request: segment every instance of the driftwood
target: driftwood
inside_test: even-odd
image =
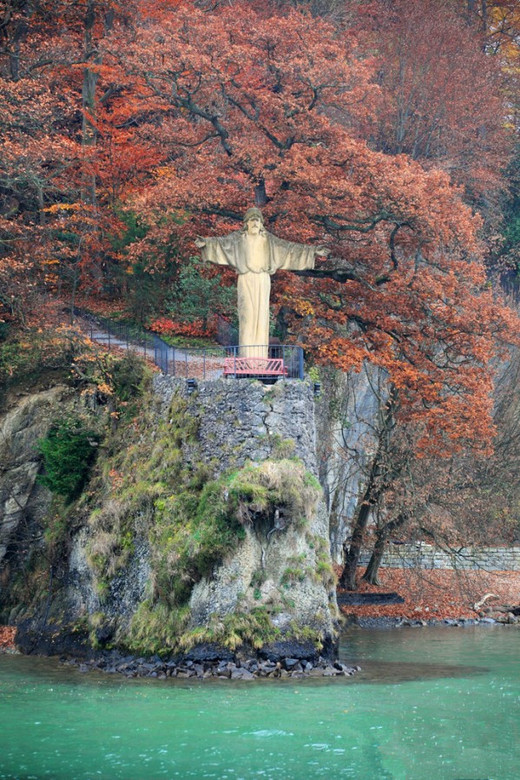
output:
[[[473,606],[474,611],[479,612],[488,599],[493,598],[497,599],[500,597],[492,593],[486,593],[480,601],[476,602]]]
[[[488,593],[478,602],[473,605],[473,609],[481,615],[487,615],[492,618],[501,623],[519,623],[518,618],[520,615],[520,605],[502,604],[495,604],[484,608],[484,604],[491,598],[496,599],[500,598],[496,594]]]

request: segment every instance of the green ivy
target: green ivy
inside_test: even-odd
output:
[[[38,482],[56,494],[63,496],[68,503],[77,498],[88,480],[91,468],[95,459],[100,438],[97,433],[86,428],[81,420],[69,417],[52,426],[47,436],[39,441],[38,450],[42,456],[44,468],[44,472],[37,477]]]

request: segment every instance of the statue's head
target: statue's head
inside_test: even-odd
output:
[[[257,234],[265,232],[263,216],[261,211],[256,207],[252,207],[247,210],[243,219],[243,231],[252,234]]]

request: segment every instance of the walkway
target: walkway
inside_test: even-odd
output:
[[[213,380],[224,376],[225,361],[228,360],[227,373],[229,373],[229,359],[235,360],[238,366],[239,346],[218,346],[202,348],[190,348],[172,347],[159,336],[144,329],[119,323],[85,314],[80,314],[76,319],[82,329],[92,340],[110,350],[126,350],[131,351],[153,362],[163,373],[184,379]],[[256,369],[250,374],[258,379],[274,381],[279,378],[304,379],[303,349],[295,345],[271,345],[264,349],[269,352],[270,362],[277,361],[283,366],[283,371],[276,376],[266,368],[265,376]],[[255,356],[259,347],[240,347],[240,355],[246,350],[252,350]],[[245,372],[237,370],[235,376]]]

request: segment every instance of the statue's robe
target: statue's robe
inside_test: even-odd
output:
[[[301,270],[314,268],[315,263],[316,247],[283,240],[265,231],[257,235],[252,235],[244,231],[236,231],[226,236],[205,238],[205,245],[201,250],[202,259],[216,264],[229,266],[235,269],[238,275],[237,291],[238,295],[239,335],[240,355],[248,357],[267,357],[269,340],[269,318],[270,276],[278,270]]]

